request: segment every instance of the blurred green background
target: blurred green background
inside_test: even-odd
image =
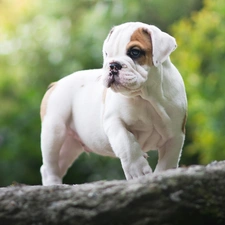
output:
[[[101,50],[104,39],[113,25],[129,21],[139,21],[156,25],[176,38],[179,47],[171,56],[172,60],[180,71],[185,82],[189,104],[188,122],[186,128],[187,134],[180,165],[186,166],[192,164],[206,164],[214,160],[225,160],[225,37],[225,0],[219,0],[128,0],[119,1],[107,0],[103,1],[83,0],[0,0],[0,186],[8,186],[14,181],[32,185],[41,183],[39,169],[41,165],[40,136],[40,128],[39,105],[49,83],[57,80],[77,70],[96,68],[100,68],[102,64],[102,55]],[[125,179],[119,160],[90,154],[83,154],[74,164],[64,179],[64,183],[78,183],[89,182],[102,179]],[[150,152],[150,164],[154,167],[157,160],[157,152]]]

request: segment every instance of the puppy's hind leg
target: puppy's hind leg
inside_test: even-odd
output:
[[[43,164],[41,168],[42,181],[43,185],[48,185],[61,184],[62,182],[59,165],[59,153],[62,146],[65,140],[67,131],[66,126],[63,122],[63,121],[58,118],[50,117],[44,119],[42,123],[41,142],[41,148],[42,152]]]
[[[158,163],[154,172],[156,173],[165,170],[173,168],[177,168],[180,158],[184,141],[184,135],[180,135],[177,137],[172,138],[165,143],[158,151],[159,155]]]
[[[83,151],[83,148],[80,142],[73,137],[68,135],[66,138],[64,143],[60,151],[59,158],[60,177],[63,178],[67,172],[67,171],[72,164],[76,159]]]

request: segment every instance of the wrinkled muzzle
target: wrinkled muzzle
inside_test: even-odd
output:
[[[141,69],[139,65],[135,65],[134,62],[127,57],[128,59],[127,61],[123,60],[113,60],[105,63],[103,69],[104,73],[103,74],[103,83],[105,87],[110,88],[115,92],[119,92],[123,94],[129,95],[133,95],[134,92],[139,92],[143,84],[147,79],[147,75],[148,75],[147,71]]]

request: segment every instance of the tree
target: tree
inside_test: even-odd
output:
[[[188,154],[198,156],[200,163],[209,163],[212,159],[216,160],[225,159],[224,143],[225,125],[224,114],[225,116],[225,91],[224,87],[225,83],[225,69],[224,65],[225,51],[225,2],[221,0],[212,1],[206,0],[204,7],[201,11],[194,13],[190,19],[184,19],[172,26],[173,33],[177,40],[179,48],[176,53],[171,56],[183,75],[185,82],[187,91],[189,106],[189,110],[187,134],[188,138],[185,150]]]
[[[135,21],[140,20],[147,23],[156,24],[161,28],[167,30],[169,25],[184,16],[188,16],[194,10],[198,10],[201,6],[201,0],[191,0],[187,1],[171,0],[169,7],[165,7],[165,0],[151,0],[97,1],[69,0],[63,1],[25,0],[21,1],[13,0],[1,0],[0,5],[1,38],[0,57],[1,62],[0,73],[0,97],[1,101],[0,120],[0,186],[9,185],[14,180],[24,183],[37,184],[41,182],[39,170],[41,163],[40,140],[40,129],[39,106],[43,95],[49,83],[59,79],[77,70],[102,67],[102,55],[101,51],[103,41],[112,26],[127,21]],[[75,163],[71,173],[64,179],[66,183],[90,181],[102,179],[124,179],[119,160],[99,157],[94,155],[82,155],[80,159]],[[150,158],[155,163],[157,154],[153,153]]]

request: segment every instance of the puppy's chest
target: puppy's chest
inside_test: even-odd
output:
[[[123,118],[122,118],[126,125],[131,128],[133,129],[140,130],[149,130],[153,126],[154,120],[157,116],[156,112],[155,111],[148,102],[142,100],[141,102],[134,102],[131,106],[131,104],[124,108],[123,107],[123,112],[121,113]]]
[[[162,137],[161,135],[155,127],[154,123],[151,122],[153,121],[138,121],[134,124],[130,125],[127,126],[128,131],[129,131],[133,134],[140,145],[143,151],[148,152],[146,151],[158,149],[158,145],[159,147],[161,145],[163,141],[161,137]]]
[[[124,122],[128,131],[129,131],[134,135],[144,151],[153,150],[157,149],[159,145],[161,145],[163,141],[162,139],[162,135],[158,129],[157,128],[157,127],[161,127],[163,126],[163,122],[162,120],[155,110],[151,106],[151,105],[146,104],[144,105],[140,104],[128,112],[129,116],[128,115],[125,119],[124,117]]]

